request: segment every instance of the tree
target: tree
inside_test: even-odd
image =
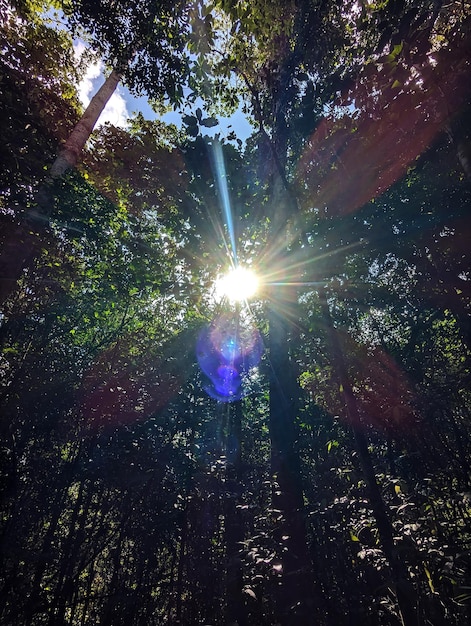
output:
[[[12,9],[8,8],[2,30],[2,44],[6,54],[2,58],[2,104],[3,114],[2,135],[5,146],[1,180],[2,200],[2,231],[1,284],[2,294],[10,294],[21,272],[24,250],[37,241],[37,236],[31,235],[21,223],[32,220],[32,207],[46,160],[53,158],[57,143],[64,140],[77,121],[79,103],[70,80],[79,76],[73,61],[71,39],[65,32],[52,29],[43,20],[22,21]],[[38,147],[38,153],[29,149],[32,144]],[[62,119],[62,124],[58,126],[54,123],[56,119]]]
[[[432,90],[428,90],[429,102],[420,101],[422,109],[417,106],[417,93],[404,76],[406,62],[421,63],[423,78],[439,82],[441,71],[447,72],[452,63],[449,51],[443,48],[443,66],[439,60],[436,68],[430,69],[431,34],[441,6],[428,18],[419,7],[407,10],[403,3],[389,3],[377,12],[362,10],[360,19],[355,19],[354,12],[340,12],[333,3],[322,11],[312,11],[307,3],[299,3],[288,15],[287,25],[278,30],[271,25],[287,15],[282,7],[253,5],[250,15],[248,8],[221,2],[221,7],[231,15],[233,25],[234,40],[226,53],[215,51],[217,70],[227,73],[232,70],[243,80],[252,100],[252,114],[260,129],[260,136],[270,160],[269,178],[272,201],[268,213],[272,222],[271,243],[278,252],[281,266],[286,266],[287,250],[303,239],[297,204],[289,180],[287,154],[297,155],[296,148],[303,147],[314,176],[306,186],[306,169],[301,170],[300,183],[306,191],[307,202],[312,203],[312,189],[321,187],[315,203],[335,213],[355,210],[374,195],[387,189],[398,177],[398,165],[388,171],[383,159],[371,149],[371,156],[376,160],[382,181],[373,190],[366,180],[358,186],[358,176],[350,178],[352,189],[344,185],[345,196],[336,197],[334,179],[338,174],[337,168],[331,167],[332,154],[341,147],[348,159],[348,153],[340,142],[347,141],[358,151],[353,158],[359,165],[358,152],[362,153],[362,146],[351,134],[360,126],[360,138],[368,136],[357,116],[347,115],[348,123],[342,125],[334,111],[331,128],[325,134],[321,125],[312,144],[306,134],[295,144],[295,125],[290,129],[291,115],[300,108],[313,107],[315,90],[324,97],[317,99],[317,106],[335,103],[336,92],[354,93],[353,99],[343,101],[361,108],[361,91],[352,89],[359,79],[369,81],[375,62],[383,68],[387,86],[396,89],[405,83],[409,86],[398,98],[374,82],[378,94],[382,94],[392,115],[375,120],[370,108],[379,97],[372,95],[372,83],[365,89],[365,116],[376,129],[370,133],[373,143],[382,133],[389,143],[395,106],[404,111],[404,98],[409,106],[414,106],[414,115],[437,104]],[[274,376],[271,390],[272,448],[277,459],[278,432],[284,433],[283,445],[292,449],[293,436],[287,435],[294,421],[294,415],[289,409],[294,390],[281,382],[281,371],[286,381],[289,369],[286,328],[272,314],[270,351]],[[370,489],[371,501],[392,567],[396,571],[401,567],[401,579],[408,573],[397,561],[392,542],[392,527],[389,523],[386,542],[384,526],[381,521],[382,499],[373,495],[376,485],[366,453],[367,447],[361,431],[356,430],[356,437]],[[418,143],[409,154],[401,154],[399,167],[405,168],[430,142],[449,116],[448,112],[419,129]],[[416,609],[409,605],[410,591],[403,595],[399,587],[398,598],[404,623],[417,624]],[[463,37],[462,22],[447,33],[451,40],[457,32],[456,61],[466,58],[460,47],[468,45],[468,39]],[[381,38],[362,37],[367,25],[376,24],[379,17],[384,19]],[[348,60],[341,73],[328,62],[349,49]],[[271,295],[276,305],[288,316],[290,296]],[[331,40],[315,37],[318,54],[309,48],[308,36],[317,30],[323,34],[329,33]],[[327,163],[324,172],[319,165],[320,150],[325,150]],[[354,45],[347,43],[347,32],[360,33]],[[330,133],[341,138],[339,145],[329,145]],[[399,126],[399,133],[416,124],[413,115],[405,127]],[[368,61],[372,65],[363,73],[359,72],[360,65]],[[383,58],[378,56],[389,43],[391,52]],[[253,39],[262,44],[254,55]],[[398,64],[397,57],[403,51],[405,63]],[[282,429],[280,414],[289,426]],[[288,601],[281,613],[294,605]],[[392,160],[398,157],[397,152],[387,155]],[[460,102],[453,105],[459,108],[463,103],[464,93]],[[308,83],[302,92],[299,82]],[[380,140],[377,146],[386,154]],[[461,69],[466,73],[467,67],[464,61]],[[319,46],[319,41],[325,41],[325,47]],[[311,113],[311,124],[316,115]],[[268,30],[261,25],[267,22]],[[353,169],[347,162],[344,167]]]
[[[164,3],[125,3],[113,6],[113,10],[105,3],[76,2],[62,6],[76,35],[82,27],[88,31],[95,48],[102,53],[113,68],[103,84],[62,146],[49,171],[47,179],[41,186],[25,224],[21,221],[5,244],[0,264],[2,271],[0,303],[6,299],[16,284],[24,267],[28,266],[37,254],[44,223],[48,221],[52,204],[51,184],[69,169],[75,167],[86,143],[102,111],[120,81],[124,80],[131,90],[142,93],[145,88],[148,97],[161,101],[167,96],[172,103],[180,102],[183,94],[182,87],[187,77],[188,63],[184,52],[185,34],[189,8],[186,4]],[[20,2],[19,6],[25,18],[38,22],[37,7],[32,4]]]
[[[136,116],[126,131],[108,126],[95,132],[80,167],[54,182],[49,238],[0,318],[1,493],[0,502],[2,624],[197,624],[201,623],[367,625],[431,624],[458,626],[469,621],[470,354],[466,331],[469,300],[466,236],[470,186],[448,130],[467,129],[468,84],[446,74],[450,62],[461,80],[468,74],[460,55],[468,48],[466,5],[413,2],[379,3],[223,3],[198,7],[190,49],[198,57],[190,83],[212,97],[206,114],[198,104],[180,131]],[[263,337],[266,349],[258,366],[246,376],[246,396],[226,404],[217,400],[197,362],[198,349],[221,314],[233,320],[248,315]],[[42,169],[40,154],[21,155],[27,124],[38,121],[40,106],[16,110],[29,94],[15,78],[20,75],[37,85],[26,69],[10,67],[3,99],[15,126],[2,128],[13,158],[5,170],[6,196],[20,180],[20,192],[31,199],[28,173]],[[238,262],[252,264],[266,279],[260,293],[245,311],[211,296],[212,282],[232,257],[230,242],[236,244]],[[234,136],[209,138],[199,133],[215,125],[214,93],[223,96],[223,108],[233,104],[234,84],[222,92],[233,70],[257,128],[244,147]],[[450,117],[440,109],[435,77],[456,92]],[[37,124],[40,147],[53,156],[54,144],[46,127]],[[44,111],[71,111],[65,94]],[[212,158],[214,148],[226,163],[223,173]],[[410,77],[420,77],[428,88],[420,90]],[[232,203],[223,219],[222,195]],[[214,86],[205,81],[214,70]]]

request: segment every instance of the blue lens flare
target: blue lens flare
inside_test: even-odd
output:
[[[227,227],[231,243],[232,253],[235,266],[238,266],[235,232],[230,202],[224,158],[221,145],[217,140],[213,144],[213,158],[214,166],[218,188]]]
[[[260,333],[252,323],[246,319],[242,320],[239,315],[224,314],[218,317],[201,331],[197,344],[197,358],[201,369],[207,380],[205,391],[212,397],[220,401],[229,402],[242,398],[248,391],[245,382],[251,370],[258,365],[263,352],[263,343]]]

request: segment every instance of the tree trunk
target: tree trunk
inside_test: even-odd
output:
[[[75,127],[60,151],[49,172],[49,176],[52,180],[57,179],[64,175],[67,170],[76,167],[82,151],[92,132],[95,125],[108,102],[116,89],[121,77],[117,72],[112,71],[100,88],[91,100],[82,117]]]
[[[282,625],[296,624],[300,626],[312,623],[312,614],[316,613],[319,624],[323,623],[319,599],[315,589],[311,562],[307,543],[303,497],[299,458],[295,450],[295,400],[293,390],[293,376],[289,353],[289,326],[291,322],[288,318],[290,292],[288,288],[276,287],[272,295],[269,316],[270,392],[270,419],[272,490],[272,507],[281,516],[274,533],[278,544],[282,546],[281,555],[280,587],[277,596],[277,618]]]
[[[278,90],[273,95],[273,115],[274,126],[270,143],[272,154],[272,168],[270,214],[271,227],[270,244],[273,256],[267,263],[273,263],[272,280],[278,284],[272,286],[268,294],[269,354],[270,361],[269,382],[269,393],[272,489],[272,506],[280,518],[274,533],[281,555],[280,571],[276,571],[279,581],[279,591],[276,595],[277,619],[282,626],[295,623],[299,626],[311,624],[314,611],[317,615],[317,624],[323,623],[320,597],[315,587],[312,566],[308,546],[304,513],[304,504],[299,457],[295,449],[295,428],[296,410],[295,395],[296,383],[289,352],[290,336],[296,322],[294,310],[297,295],[293,287],[280,284],[294,279],[289,274],[289,249],[292,242],[289,226],[290,220],[295,220],[298,213],[297,200],[290,187],[286,177],[286,166],[288,151],[288,128],[285,115],[287,100],[287,88],[291,73],[291,56],[285,48],[286,57],[277,80]]]
[[[70,578],[74,563],[74,556],[73,549],[76,538],[76,531],[78,522],[83,504],[86,497],[90,502],[90,489],[85,495],[85,481],[81,480],[79,484],[77,497],[73,505],[68,530],[67,537],[61,551],[61,559],[58,568],[56,586],[53,600],[49,608],[49,613],[48,626],[52,626],[63,623],[66,603],[70,593],[71,586],[67,583]]]
[[[23,220],[11,229],[4,238],[2,251],[0,253],[0,306],[4,303],[14,290],[24,270],[29,267],[39,253],[52,210],[53,198],[51,191],[52,184],[69,170],[77,165],[81,153],[98,119],[116,88],[120,80],[120,75],[113,70],[98,91],[91,100],[82,117],[59,152],[57,157],[51,167],[45,182],[40,186],[36,200],[36,206],[28,212]]]
[[[456,150],[456,155],[463,171],[469,181],[471,181],[471,143],[464,132],[461,124],[458,123],[457,128],[453,128],[451,122],[445,127],[450,141]]]
[[[188,535],[188,494],[185,495],[185,504],[183,514],[181,534],[178,550],[178,558],[175,600],[176,607],[175,610],[175,624],[182,624],[183,605],[184,593],[184,580],[186,565],[186,554]]]
[[[325,292],[320,293],[323,315],[332,354],[333,363],[341,394],[345,404],[348,421],[353,432],[358,456],[367,488],[368,498],[376,523],[382,549],[390,565],[396,592],[396,596],[403,626],[419,626],[419,620],[416,594],[410,581],[407,569],[400,558],[394,543],[394,530],[387,509],[377,482],[374,468],[368,447],[368,443],[363,429],[356,399],[349,379],[343,354],[339,339],[331,318]]]
[[[242,404],[240,400],[228,406],[229,416],[228,441],[226,455],[226,483],[225,506],[225,530],[224,534],[226,554],[226,623],[244,626],[248,624],[246,607],[243,595],[243,578],[242,563],[240,555],[241,549],[241,543],[244,539],[244,528],[240,509],[238,505],[241,500],[242,489],[240,484],[241,464],[241,434]]]

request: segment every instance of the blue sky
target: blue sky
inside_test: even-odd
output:
[[[108,122],[116,126],[125,127],[127,120],[134,113],[141,112],[146,119],[157,119],[156,115],[149,105],[145,97],[135,98],[124,85],[119,85],[109,102],[98,122],[98,125]],[[219,118],[219,125],[212,128],[205,129],[205,134],[213,136],[217,133],[224,139],[231,131],[235,132],[237,137],[243,141],[254,131],[240,109],[234,115],[229,118]],[[86,106],[103,81],[103,64],[99,60],[89,66],[85,76],[78,86],[79,96],[84,107]],[[164,115],[162,119],[167,122],[180,126],[182,114],[192,113],[189,109],[183,113],[171,112]],[[83,42],[77,41],[74,47],[78,57],[86,48]]]
[[[204,133],[212,137],[218,132],[222,138],[228,135],[231,131],[235,132],[238,138],[244,141],[252,134],[254,130],[241,110],[237,110],[230,118],[217,118],[220,124],[212,128],[205,128]],[[153,119],[157,117],[149,105],[145,97],[139,98],[133,97],[125,87],[121,87],[121,91],[128,107],[129,113],[141,111],[146,119]],[[162,119],[168,123],[173,123],[179,127],[181,124],[181,115],[190,114],[195,111],[197,107],[203,108],[202,103],[196,103],[193,110],[188,110],[183,113],[171,112],[164,115]]]

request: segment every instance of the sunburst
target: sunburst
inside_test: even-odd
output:
[[[255,273],[251,270],[242,266],[238,266],[218,278],[215,285],[216,297],[219,299],[226,297],[229,301],[234,302],[246,301],[256,294],[260,283],[259,279]]]

